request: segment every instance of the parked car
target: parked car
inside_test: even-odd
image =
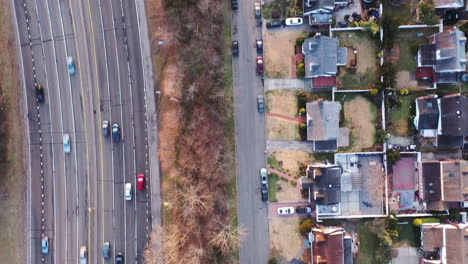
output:
[[[256,46],[257,52],[258,54],[262,54],[263,52],[263,42],[262,38],[258,38],[257,40],[256,38]]]
[[[104,259],[109,259],[110,257],[110,243],[106,241],[105,243],[104,241],[103,250],[103,255]]]
[[[237,9],[238,11],[238,1],[236,0],[231,0],[231,4],[232,10],[236,11]]]
[[[446,10],[444,15],[443,17],[443,21],[444,25],[453,25],[457,23],[460,19],[460,14],[457,10],[451,9],[453,10]]]
[[[120,137],[119,126],[118,124],[114,124],[112,127],[112,137],[114,141],[119,141]]]
[[[132,188],[131,183],[126,183],[125,186],[125,191],[124,189],[125,195],[125,200],[129,201],[132,200],[132,196],[131,191]]]
[[[254,5],[255,14],[255,18],[261,18],[261,8],[260,3],[256,2]]]
[[[266,186],[264,185],[262,185],[261,190],[261,197],[263,202],[268,202],[268,190]]]
[[[264,96],[262,95],[258,95],[257,97],[257,101],[258,111],[259,113],[263,113],[264,111]]]
[[[301,25],[303,24],[303,19],[299,17],[296,17],[292,18],[288,18],[285,20],[285,24],[288,26],[292,26]]]
[[[266,27],[268,28],[272,28],[279,27],[283,25],[283,22],[280,20],[272,20],[268,22],[267,21]]]
[[[108,136],[109,134],[109,122],[108,120],[104,120],[102,123],[102,128],[103,134],[104,136]]]
[[[139,174],[138,173],[137,180],[138,189],[143,190],[145,187],[145,179],[144,174]]]
[[[43,89],[42,85],[36,85],[35,88],[36,96],[36,100],[37,98],[38,102],[43,102],[45,98],[44,97],[44,87]]]
[[[70,56],[67,57],[67,62],[69,75],[73,76],[74,74],[75,76],[75,67],[73,58]]]
[[[296,213],[301,214],[308,214],[312,212],[312,208],[309,206],[297,206],[296,209]]]
[[[263,58],[260,56],[259,55],[256,59],[256,69],[258,74],[262,74],[264,70],[263,63]]]
[[[115,264],[123,264],[124,260],[124,257],[122,253],[120,252],[119,251],[116,255],[115,260]]]
[[[79,256],[80,264],[86,264],[87,262],[87,251],[86,246],[82,246],[81,245],[80,250]]]
[[[43,254],[47,254],[49,251],[49,241],[47,236],[44,236],[42,239],[41,243],[42,251]]]
[[[239,46],[238,41],[235,41],[235,39],[232,43],[232,52],[233,56],[237,56],[239,53]]]
[[[260,171],[261,179],[261,184],[267,186],[268,182],[268,173],[266,169],[264,168],[263,167]]]
[[[63,140],[64,152],[66,153],[70,153],[71,151],[71,146],[69,134],[63,134]]]
[[[294,214],[294,208],[292,207],[281,207],[277,209],[278,214],[281,215],[289,215]]]

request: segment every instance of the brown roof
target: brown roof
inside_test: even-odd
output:
[[[423,251],[430,252],[438,251],[441,248],[445,247],[446,264],[464,264],[468,263],[468,224],[437,224],[433,225],[429,224],[422,224],[422,237]],[[445,233],[445,245],[444,242],[444,231]],[[426,263],[423,259],[422,263]]]
[[[320,226],[311,230],[314,236],[314,241],[312,246],[313,254],[312,263],[315,264],[344,264],[344,229],[340,227],[326,227]]]
[[[443,195],[442,199],[445,201],[463,201],[462,192],[462,188],[459,188],[464,184],[461,182],[462,178],[460,174],[460,162],[441,162],[442,173],[443,191]]]
[[[435,251],[439,248],[443,247],[443,230],[440,228],[432,228],[429,226],[423,225],[422,228],[422,238],[423,250],[429,252]]]

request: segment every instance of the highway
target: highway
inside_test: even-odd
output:
[[[141,36],[141,22],[145,17],[142,0],[11,0],[18,34],[18,47],[26,106],[29,154],[28,189],[28,263],[79,263],[79,250],[82,245],[87,247],[88,263],[113,263],[116,252],[122,252],[126,263],[141,263],[141,255],[151,229],[153,218],[160,219],[159,200],[154,194],[159,194],[159,170],[156,152],[157,139],[147,131],[156,132],[155,104],[148,36]],[[120,141],[116,142],[102,134],[102,120],[118,124],[120,128]],[[45,102],[37,102],[35,94],[35,85],[42,85],[45,90]],[[103,260],[102,250],[105,240],[111,244],[111,260]],[[137,190],[136,178],[141,172],[146,176],[146,189]],[[132,201],[124,201],[124,183],[132,183]],[[47,235],[50,244],[49,253],[41,253],[41,238]],[[64,153],[63,134],[70,134],[71,153]],[[70,75],[67,66],[67,56],[74,59],[75,74]]]
[[[237,167],[238,209],[239,224],[247,229],[247,234],[241,245],[240,252],[240,263],[254,263],[263,264],[268,262],[269,250],[268,221],[268,205],[261,201],[260,189],[261,185],[260,176],[260,168],[266,167],[265,144],[265,116],[257,112],[257,95],[263,94],[263,86],[261,77],[256,75],[256,56],[255,39],[261,37],[261,30],[254,17],[254,1],[239,0],[239,10],[233,13],[233,34],[232,39],[239,41],[239,56],[233,58],[233,65],[234,95],[236,123],[236,145]]]

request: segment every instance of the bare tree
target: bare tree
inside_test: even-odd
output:
[[[218,249],[223,255],[229,255],[232,250],[236,250],[239,247],[242,240],[245,236],[247,232],[244,227],[237,227],[230,225],[225,225],[220,228],[217,232],[211,235],[208,245]]]

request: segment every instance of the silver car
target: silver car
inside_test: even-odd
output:
[[[63,134],[63,140],[64,152],[66,153],[70,153],[71,151],[71,146],[69,134]]]

